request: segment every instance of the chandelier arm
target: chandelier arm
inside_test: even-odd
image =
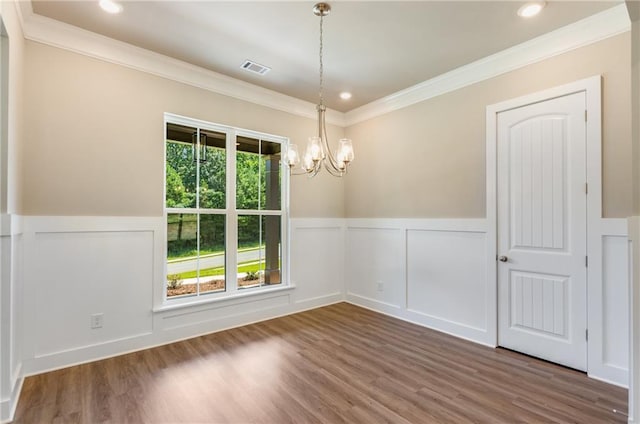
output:
[[[344,174],[344,172],[339,170],[336,170],[334,167],[327,163],[325,163],[325,168],[330,175],[337,177],[342,177]]]
[[[321,169],[321,162],[323,161],[319,161],[314,164],[314,168],[311,168],[313,169],[309,171],[309,177],[312,178],[316,176],[319,172]]]
[[[294,168],[290,168],[290,175],[306,175],[310,174],[310,171],[306,171],[303,169],[302,169],[298,171],[294,171]]]
[[[325,163],[325,168],[329,169],[328,165],[336,172],[340,174],[340,177],[343,173],[343,170],[338,166],[338,162],[332,151],[328,141],[326,126],[325,112],[326,111],[322,110],[319,117],[321,131],[319,135],[322,141],[327,152],[328,160],[329,164]]]
[[[342,174],[343,171],[341,169],[337,164],[337,162],[331,153],[329,151],[328,159],[325,163],[325,168],[329,169],[330,168],[332,169],[336,172]],[[329,143],[324,143],[327,144]]]
[[[344,169],[342,169],[336,166],[330,161],[326,161],[324,164],[325,169],[332,175],[337,177],[341,177],[344,173]]]

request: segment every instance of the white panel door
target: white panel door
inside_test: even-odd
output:
[[[499,113],[497,122],[498,174],[498,333],[499,345],[580,370],[586,370],[587,362],[586,330],[587,326],[586,247],[586,151],[585,92],[580,92]]]

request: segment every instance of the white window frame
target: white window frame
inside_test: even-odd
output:
[[[285,137],[214,123],[165,112],[163,126],[163,194],[162,201],[163,211],[162,248],[161,252],[162,270],[161,278],[157,279],[161,289],[156,292],[160,295],[155,310],[171,309],[177,307],[206,303],[242,296],[290,288],[289,273],[290,269],[289,232],[289,169],[281,162],[281,195],[281,210],[237,210],[236,205],[236,138],[242,136],[281,144],[283,154],[289,146],[289,139]],[[226,134],[226,188],[224,209],[175,208],[166,208],[166,132],[167,124],[183,125]],[[195,214],[219,214],[225,216],[225,291],[212,292],[196,295],[167,298],[167,216],[172,213]],[[237,251],[238,247],[237,228],[239,215],[281,216],[280,240],[281,248],[280,284],[239,289],[237,283]],[[196,183],[199,187],[199,176]]]

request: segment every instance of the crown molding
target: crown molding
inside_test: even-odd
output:
[[[30,16],[34,14],[32,6],[31,0],[25,1],[14,0],[15,6],[22,26],[24,27],[25,17]]]
[[[213,92],[311,119],[316,119],[315,104],[286,95],[147,50],[36,14],[32,10],[31,1],[17,1],[18,12],[25,38],[141,71]],[[327,109],[327,122],[343,127],[352,125],[500,75],[508,72],[602,40],[630,30],[630,22],[626,7],[624,3],[602,12],[433,78],[345,113]]]
[[[624,3],[505,50],[453,70],[350,111],[345,114],[345,125],[349,126],[429,99],[500,75],[508,72],[602,40],[630,30],[630,22]]]
[[[67,50],[186,84],[220,94],[307,118],[317,119],[316,104],[289,96],[252,84],[179,60],[116,40],[49,18],[34,13],[30,1],[19,1],[23,31],[26,39]],[[328,123],[344,127],[344,113],[327,109],[326,116]]]

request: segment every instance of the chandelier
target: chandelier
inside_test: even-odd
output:
[[[291,173],[295,175],[308,175],[313,178],[324,167],[332,176],[341,177],[346,173],[349,165],[354,159],[352,140],[344,138],[339,140],[338,149],[334,155],[328,143],[325,118],[326,108],[323,95],[324,82],[323,67],[323,20],[330,12],[332,7],[327,3],[318,3],[313,8],[313,13],[320,18],[319,68],[319,102],[316,108],[318,115],[318,135],[310,137],[303,157],[299,156],[297,145],[293,144],[289,145],[286,158]],[[295,172],[294,169],[300,164],[301,171]]]

